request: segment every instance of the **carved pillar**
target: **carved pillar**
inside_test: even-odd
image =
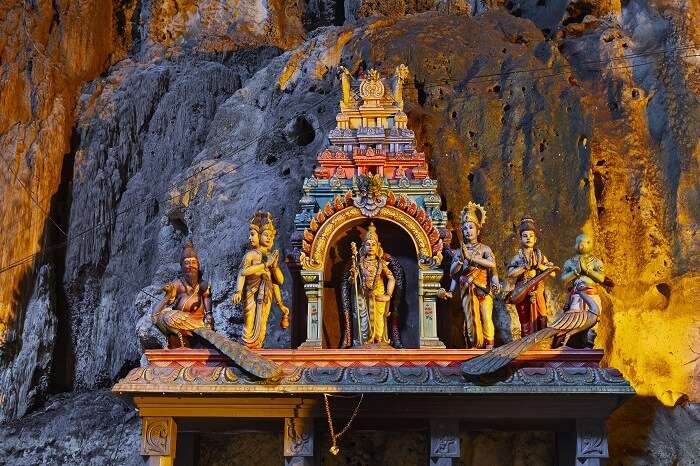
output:
[[[429,466],[453,466],[453,458],[460,458],[460,447],[459,428],[458,421],[453,419],[442,420],[430,420],[430,454]]]
[[[171,466],[174,464],[176,448],[177,427],[175,421],[172,417],[144,417],[142,420],[142,429],[140,453],[144,456],[148,456],[148,466]]]
[[[323,271],[308,271],[302,270],[301,274],[304,285],[304,291],[307,298],[307,338],[305,342],[301,344],[301,347],[322,348],[322,313]]]
[[[314,466],[314,424],[312,418],[285,418],[284,429],[284,448],[285,466]]]
[[[607,464],[608,454],[608,445],[606,428],[604,419],[576,419],[576,465],[595,466],[602,466]]]
[[[439,339],[437,335],[437,292],[440,287],[440,283],[443,273],[441,269],[429,269],[425,270],[419,270],[419,281],[418,285],[420,317],[420,348],[431,347],[445,348],[445,346]]]

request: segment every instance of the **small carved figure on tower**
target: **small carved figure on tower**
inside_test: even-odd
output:
[[[385,206],[387,201],[385,185],[385,181],[383,177],[377,174],[371,174],[357,176],[353,177],[353,185],[358,195],[353,198],[354,205],[360,209],[364,214],[371,217],[377,214],[381,208]]]
[[[409,75],[409,69],[405,64],[401,64],[396,67],[395,72],[396,82],[394,90],[394,99],[401,109],[403,109],[403,85],[405,81]]]
[[[515,279],[515,289],[506,297],[506,302],[515,306],[520,324],[522,337],[546,327],[548,311],[545,294],[544,277],[554,273],[554,265],[550,263],[540,249],[534,247],[537,240],[535,222],[531,217],[525,217],[520,220],[519,235],[521,246],[517,253],[511,260],[508,266],[508,276]],[[528,287],[521,291],[522,286]]]
[[[463,311],[465,316],[464,333],[467,346],[471,348],[492,348],[494,343],[495,330],[492,316],[493,310],[493,295],[501,290],[496,268],[496,259],[490,247],[478,241],[478,236],[485,222],[486,216],[485,208],[478,204],[469,202],[460,215],[463,237],[463,241],[453,258],[450,270],[451,277],[458,282]]]
[[[281,328],[287,328],[289,309],[282,303],[280,286],[284,282],[284,277],[278,263],[279,259],[279,250],[272,251],[276,232],[271,213],[267,212],[256,212],[250,223],[249,240],[252,249],[245,254],[238,277],[233,299],[234,305],[243,302],[244,318],[243,343],[250,348],[261,348],[264,344],[267,323],[273,298],[282,313]]]
[[[346,105],[350,105],[352,101],[351,86],[352,75],[347,68],[343,66],[339,66],[338,71],[341,78],[342,96],[342,103]]]

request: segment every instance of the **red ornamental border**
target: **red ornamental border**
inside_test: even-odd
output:
[[[406,213],[415,219],[426,234],[430,242],[432,255],[435,256],[442,251],[442,243],[439,232],[434,226],[430,217],[427,212],[414,201],[411,200],[401,193],[397,198],[392,191],[388,189],[386,205],[394,207]],[[343,197],[338,195],[331,201],[327,202],[323,209],[319,210],[312,219],[308,228],[304,230],[303,236],[302,251],[306,254],[311,254],[311,246],[318,231],[322,224],[337,212],[354,205],[351,191],[347,191]]]

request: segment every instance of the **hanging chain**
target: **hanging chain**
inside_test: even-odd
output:
[[[338,454],[340,450],[337,446],[337,440],[347,432],[358,413],[359,409],[364,397],[364,393],[360,395],[360,399],[345,427],[337,434],[335,434],[330,407],[329,398],[331,395],[324,393],[324,397],[325,407],[331,440],[331,447],[329,451],[334,455]]]

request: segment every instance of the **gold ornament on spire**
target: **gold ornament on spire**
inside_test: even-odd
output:
[[[385,88],[378,71],[374,69],[370,69],[367,74],[367,78],[363,80],[360,85],[360,94],[363,99],[373,100],[380,99],[384,96]]]

